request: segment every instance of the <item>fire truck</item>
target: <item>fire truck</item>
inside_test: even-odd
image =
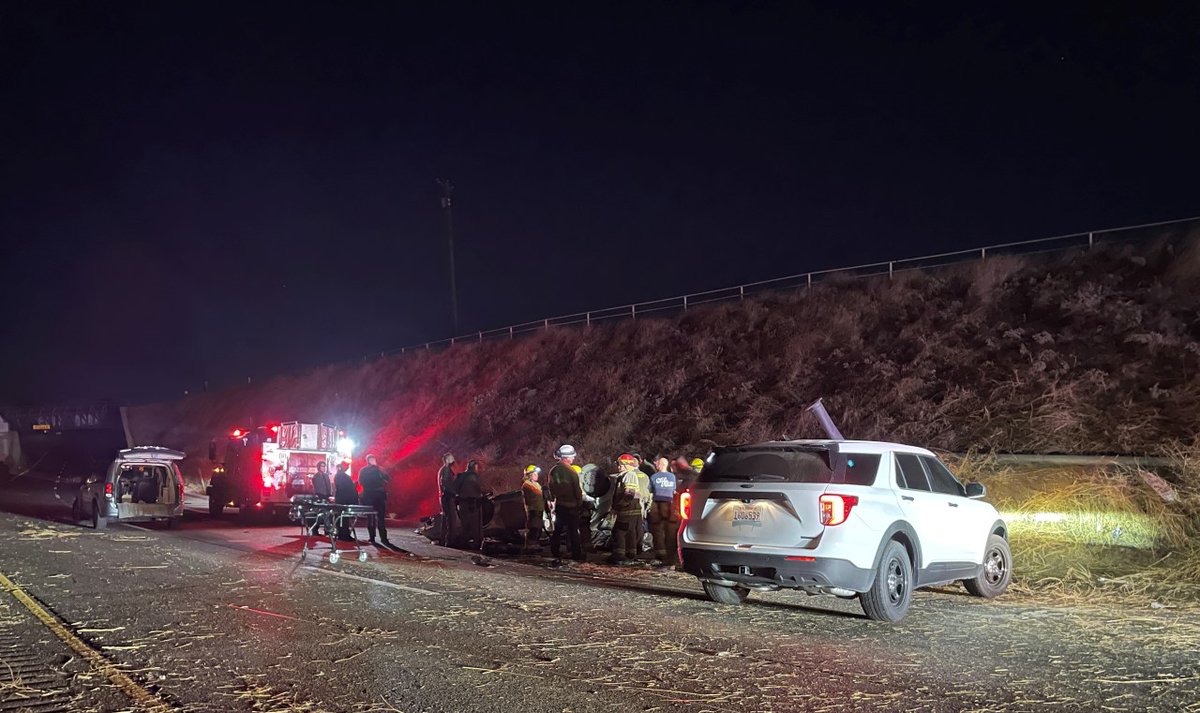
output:
[[[217,440],[210,442],[210,459],[215,463],[208,491],[210,516],[220,516],[226,507],[238,507],[241,520],[251,521],[260,515],[284,516],[287,512],[293,495],[314,493],[312,478],[321,462],[326,462],[331,482],[339,464],[346,463],[349,468],[354,444],[342,430],[326,424],[302,423],[293,421],[247,429],[237,428],[230,431],[225,447],[224,460],[218,461]]]

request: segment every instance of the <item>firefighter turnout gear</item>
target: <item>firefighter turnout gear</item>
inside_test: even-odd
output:
[[[612,508],[616,518],[613,527],[613,548],[612,563],[626,563],[640,556],[641,541],[643,530],[643,515],[644,509],[636,459],[623,457],[618,459],[621,469],[615,484]]]
[[[522,487],[522,493],[526,511],[526,535],[523,549],[527,551],[532,546],[539,547],[542,533],[544,529],[544,518],[546,505],[542,487],[537,480],[540,473],[540,468],[530,465],[526,470]]]
[[[570,547],[572,558],[581,562],[584,558],[579,528],[580,517],[585,498],[581,485],[580,477],[568,463],[559,462],[550,471],[547,484],[546,494],[554,504],[554,529],[550,539],[551,554],[555,559],[559,557],[561,542],[565,535]],[[568,445],[559,449],[560,458],[573,458],[575,451]],[[564,450],[570,448],[569,455],[565,455]]]

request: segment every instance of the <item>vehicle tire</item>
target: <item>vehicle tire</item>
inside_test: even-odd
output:
[[[258,519],[256,510],[252,506],[244,505],[239,501],[238,508],[238,520],[240,524],[248,526],[256,523]]]
[[[914,580],[912,564],[909,555],[901,543],[894,540],[885,545],[872,586],[865,592],[859,594],[860,603],[865,614],[871,619],[879,621],[897,622],[904,618],[911,604]]]
[[[78,497],[73,500],[71,512],[73,520],[77,523],[83,520],[82,504]]]
[[[216,491],[209,496],[209,503],[208,508],[210,516],[214,518],[218,518],[222,515],[226,505],[227,499],[224,494]]]
[[[1002,536],[993,534],[988,539],[981,571],[977,577],[962,582],[969,593],[975,596],[991,599],[1005,592],[1011,581],[1012,575],[1012,557],[1008,543]]]
[[[106,529],[106,518],[100,514],[100,509],[97,501],[93,501],[93,505],[91,515],[91,520],[93,529],[98,530],[102,530]]]
[[[182,517],[176,516],[172,517],[167,517],[167,528],[171,530],[178,529],[181,518]]]
[[[725,586],[708,582],[703,582],[703,588],[710,599],[715,602],[723,604],[743,604],[747,598],[749,593],[749,589],[743,587],[731,586]]]

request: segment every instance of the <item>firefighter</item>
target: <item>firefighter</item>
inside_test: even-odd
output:
[[[573,463],[571,467],[579,478],[583,497],[583,503],[579,511],[579,530],[581,545],[586,559],[586,554],[591,551],[592,535],[591,523],[596,503],[595,499],[590,495],[586,477],[583,469],[580,465]]]
[[[656,462],[657,471],[651,479],[652,500],[650,510],[650,518],[656,567],[672,567],[677,563],[677,539],[679,524],[679,519],[675,504],[675,499],[677,479],[675,475],[669,471],[669,460],[661,456]]]
[[[349,462],[342,461],[334,478],[334,503],[344,505],[359,505],[359,495],[357,487],[349,473]],[[337,539],[343,541],[354,541],[350,534],[349,521],[344,518],[339,518],[337,528]]]
[[[526,534],[523,552],[527,552],[532,548],[540,550],[540,542],[542,533],[544,529],[544,518],[546,506],[542,487],[539,481],[541,468],[535,465],[528,465],[523,474],[522,492],[527,515],[526,522]]]
[[[376,518],[368,518],[367,530],[370,544],[396,550],[400,549],[391,544],[388,538],[386,526],[387,487],[390,482],[390,476],[377,465],[376,455],[370,454],[365,457],[368,465],[360,470],[358,480],[362,490],[362,504],[372,507],[376,513]],[[378,529],[379,542],[376,541],[376,533]]]
[[[440,539],[440,544],[447,547],[452,546],[454,539],[455,522],[457,518],[454,488],[457,476],[453,468],[455,461],[454,455],[448,452],[442,455],[442,465],[437,474],[437,482],[442,515]]]
[[[698,457],[691,460],[690,464],[691,468],[696,476],[700,475],[705,465],[705,461]]]
[[[633,564],[640,554],[643,527],[642,523],[643,509],[642,495],[638,477],[639,471],[636,459],[631,454],[623,454],[618,459],[619,474],[615,484],[612,507],[616,517],[613,529],[613,551],[609,563],[621,565]]]
[[[461,531],[460,544],[464,547],[471,546],[482,551],[482,541],[481,502],[483,498],[482,482],[480,477],[481,465],[476,460],[470,460],[465,471],[458,475],[454,487],[456,508]]]
[[[579,521],[581,512],[585,499],[579,476],[572,467],[577,454],[573,446],[564,443],[555,453],[558,462],[550,471],[547,482],[548,498],[554,505],[554,529],[550,539],[551,556],[559,560],[561,542],[565,534],[570,547],[572,558],[576,561],[585,561],[580,535]]]
[[[651,476],[654,470],[653,466],[640,460],[640,456],[634,455],[638,462],[635,472],[638,481],[639,493],[639,498],[643,508],[641,524],[642,528],[638,542],[638,556],[643,551],[645,536],[650,534],[649,513],[652,501],[651,492]],[[651,471],[648,475],[647,470]]]

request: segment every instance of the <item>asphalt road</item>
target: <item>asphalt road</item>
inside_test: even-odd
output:
[[[244,527],[192,513],[179,531],[114,525],[100,533],[68,521],[67,505],[55,502],[46,486],[32,479],[4,484],[0,531],[0,571],[110,667],[77,654],[10,591],[0,591],[0,710],[103,711],[154,709],[158,703],[138,703],[108,675],[116,670],[166,708],[190,711],[723,711],[1200,710],[1200,612],[1099,602],[1084,607],[1018,595],[984,603],[954,588],[917,594],[909,617],[897,626],[867,621],[855,602],[786,593],[756,594],[743,606],[719,606],[706,600],[696,582],[683,574],[588,564],[555,569],[542,559],[476,561],[470,554],[436,547],[406,530],[392,537],[411,554],[371,553],[369,561],[300,559],[297,532],[291,527]]]

